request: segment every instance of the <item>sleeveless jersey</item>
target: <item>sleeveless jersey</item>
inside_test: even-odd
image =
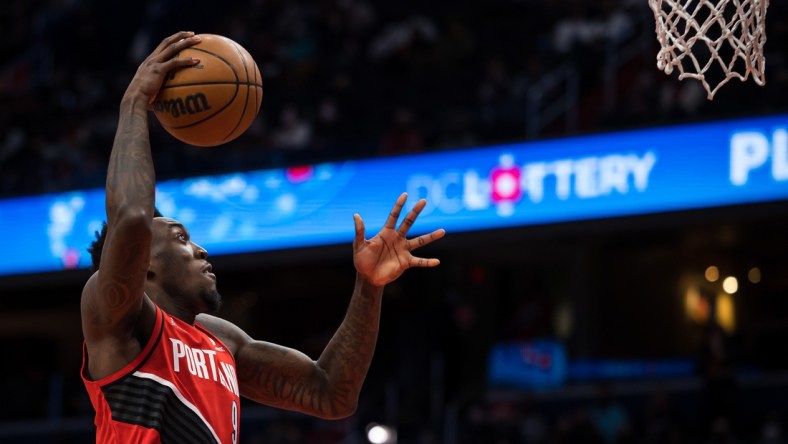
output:
[[[118,372],[96,381],[89,380],[87,349],[83,348],[82,378],[96,412],[95,423],[97,429],[96,442],[104,444],[138,443],[165,444],[236,444],[238,440],[240,409],[239,393],[233,356],[219,340],[198,323],[190,325],[156,307],[156,320],[152,335],[140,355]]]

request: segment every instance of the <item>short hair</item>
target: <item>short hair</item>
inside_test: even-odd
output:
[[[102,253],[107,233],[107,222],[104,220],[100,231],[96,231],[95,234],[96,239],[92,242],[87,250],[91,256],[92,262],[90,270],[93,273],[99,269]],[[162,215],[157,208],[154,207],[154,217],[162,217]]]

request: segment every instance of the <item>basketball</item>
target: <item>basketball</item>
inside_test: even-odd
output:
[[[223,36],[202,33],[200,43],[182,51],[178,56],[198,58],[200,62],[194,66],[175,70],[169,74],[152,105],[154,113],[163,128],[176,138],[190,145],[205,147],[217,146],[234,140],[249,128],[259,111],[263,94],[261,74],[251,55],[239,44]]]

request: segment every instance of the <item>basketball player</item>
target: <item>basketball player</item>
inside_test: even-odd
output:
[[[363,220],[355,214],[354,264],[358,274],[346,317],[316,362],[296,350],[253,339],[234,324],[214,316],[221,302],[207,252],[192,240],[186,227],[172,219],[154,216],[154,173],[149,142],[147,111],[169,71],[197,64],[195,59],[178,57],[179,52],[200,40],[190,32],[180,32],[165,39],[140,66],[121,100],[119,122],[109,162],[106,190],[107,225],[104,238],[93,244],[96,271],[83,288],[81,303],[82,325],[85,340],[82,377],[96,412],[97,443],[236,443],[238,439],[241,395],[263,404],[326,418],[343,418],[354,413],[360,390],[375,350],[383,286],[399,277],[409,267],[437,267],[439,260],[415,258],[410,251],[444,236],[443,229],[409,240],[405,236],[426,203],[421,199],[398,227],[394,227],[407,197],[401,194],[380,233],[366,241]]]

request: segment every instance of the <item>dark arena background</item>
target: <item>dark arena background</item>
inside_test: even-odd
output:
[[[412,270],[386,288],[378,346],[354,416],[331,422],[249,403],[242,405],[241,444],[339,443],[779,443],[788,442],[788,228],[788,7],[773,0],[767,15],[766,86],[731,80],[711,102],[698,82],[665,75],[656,68],[657,41],[647,0],[500,0],[474,1],[283,0],[167,1],[31,0],[0,2],[0,319],[0,443],[93,443],[93,410],[78,375],[81,361],[80,293],[89,274],[88,241],[104,216],[102,191],[122,93],[141,60],[162,38],[182,29],[228,36],[247,48],[262,70],[264,93],[260,115],[241,138],[217,148],[195,148],[176,141],[151,117],[151,138],[158,179],[157,205],[164,214],[182,220],[209,252],[225,303],[220,313],[255,337],[298,349],[316,359],[343,317],[354,283],[352,213],[361,213],[373,234],[401,191],[430,201],[413,232],[447,228],[447,237],[419,254],[442,259],[438,269]]]

